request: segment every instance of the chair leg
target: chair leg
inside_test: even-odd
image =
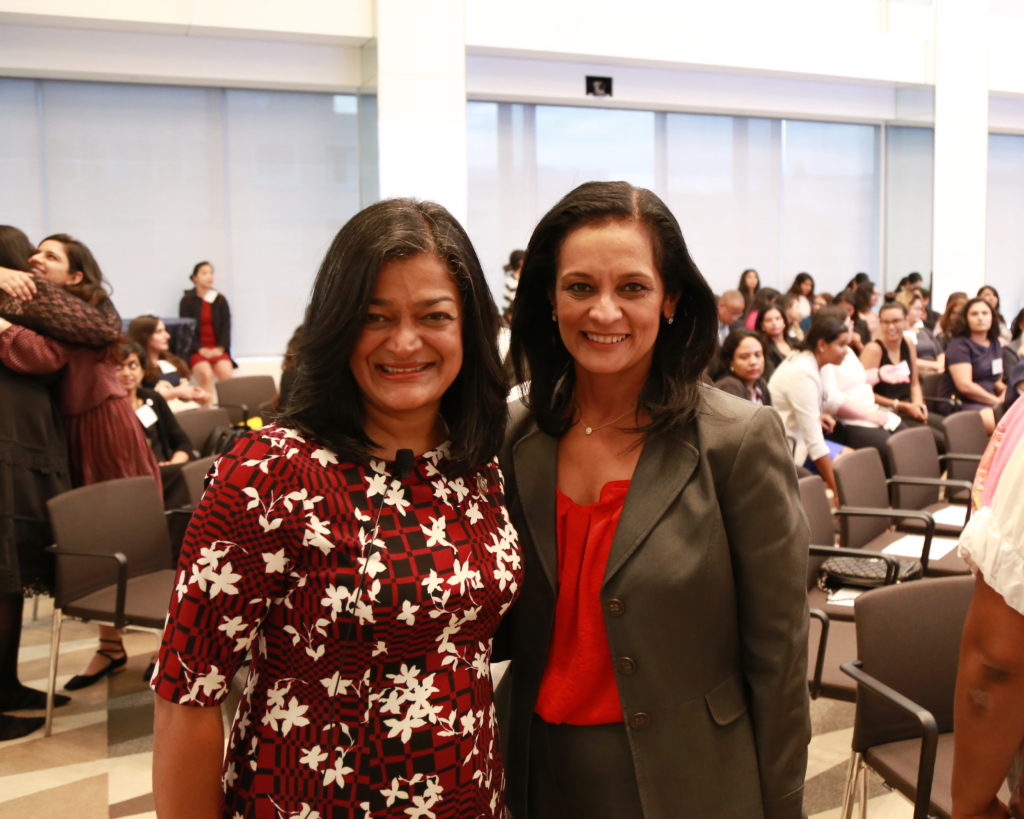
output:
[[[861,754],[854,752],[851,757],[849,771],[845,787],[841,815],[842,819],[851,819],[852,815],[854,797],[856,792],[857,778],[861,775],[862,771],[863,763]]]
[[[860,795],[860,819],[866,819],[867,815],[868,785],[868,770],[862,759],[861,764]]]
[[[62,624],[62,610],[55,605],[52,618],[50,662],[49,667],[46,708],[44,737],[51,736],[52,728],[54,700],[61,628]]]

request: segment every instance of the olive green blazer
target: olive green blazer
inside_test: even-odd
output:
[[[802,793],[810,728],[806,670],[807,610],[805,582],[809,535],[782,426],[776,411],[707,388],[695,420],[676,432],[649,438],[643,446],[608,559],[600,598],[645,819],[733,817],[795,819],[803,816]],[[538,430],[521,406],[515,408],[502,458],[510,515],[520,535],[525,571],[522,593],[503,624],[495,644],[496,659],[512,659],[498,694],[510,807],[515,819],[526,819],[529,734],[532,714],[551,639],[557,590],[556,489],[557,440]]]

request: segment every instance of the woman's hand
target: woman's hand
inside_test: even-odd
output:
[[[926,405],[900,401],[900,412],[905,415],[922,423],[927,422],[927,410]]]
[[[834,431],[836,424],[836,419],[831,415],[827,413],[822,413],[820,421],[821,426],[826,433],[831,433]]]
[[[0,290],[13,297],[26,301],[30,300],[36,295],[37,289],[33,276],[26,272],[0,267]]]
[[[219,346],[215,347],[202,347],[197,351],[203,358],[210,359],[215,359],[224,354],[224,348]]]

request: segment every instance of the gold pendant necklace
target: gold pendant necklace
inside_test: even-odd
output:
[[[582,417],[582,412],[577,404],[577,409],[580,415],[580,422],[583,427],[585,435],[589,436],[598,431],[610,426],[620,420],[628,414],[636,409],[635,406],[628,409],[623,413],[610,421],[598,427],[592,427],[586,424],[585,420]]]

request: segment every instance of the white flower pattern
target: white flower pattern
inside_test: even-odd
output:
[[[444,474],[447,444],[418,458],[412,476],[399,481],[379,459],[366,466],[348,463],[289,429],[272,426],[242,440],[218,464],[185,540],[170,613],[152,684],[158,694],[175,702],[212,705],[222,701],[246,652],[252,656],[224,765],[225,815],[247,815],[262,801],[269,816],[320,819],[342,812],[350,816],[434,819],[504,816],[504,779],[498,754],[489,665],[491,634],[519,591],[522,569],[517,538],[504,505],[503,480],[495,462],[452,479]],[[289,790],[276,787],[278,765],[288,767]]]

